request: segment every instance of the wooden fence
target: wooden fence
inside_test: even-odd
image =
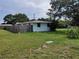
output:
[[[15,33],[20,32],[31,32],[31,25],[29,24],[16,24],[11,26],[7,26],[5,27],[4,25],[4,29],[9,31],[12,32],[17,32]]]

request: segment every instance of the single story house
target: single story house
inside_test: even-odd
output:
[[[28,22],[31,24],[31,30],[34,32],[39,32],[50,31],[50,26],[49,26],[51,22],[47,21],[32,21]]]
[[[10,25],[9,23],[8,27],[5,23],[6,26],[2,25],[0,26],[3,26],[7,28],[9,30],[7,31],[16,32],[43,32],[50,31],[50,27],[51,21],[40,21],[36,20],[34,21],[30,21],[21,23],[17,23],[14,25]]]

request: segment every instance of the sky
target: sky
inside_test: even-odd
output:
[[[0,3],[0,23],[3,22],[3,19],[5,15],[10,14],[23,13],[27,15],[30,19],[32,19],[34,14],[35,14],[35,18],[42,18],[42,17],[46,18],[47,17],[46,13],[47,13],[49,8],[50,8],[49,2],[51,1],[49,0],[1,0]]]

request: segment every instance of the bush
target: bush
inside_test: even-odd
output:
[[[68,38],[73,39],[78,39],[79,38],[78,34],[79,36],[79,33],[77,29],[75,28],[70,30],[69,30],[68,34]]]

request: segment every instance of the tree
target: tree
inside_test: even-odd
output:
[[[79,24],[79,19],[78,21],[79,17],[79,0],[51,0],[50,6],[51,4],[51,10],[50,8],[48,13],[47,13],[50,17],[50,19],[56,21],[63,17],[66,19],[68,19],[72,20],[72,24],[76,26],[78,26]],[[53,29],[56,29],[56,25],[55,28]],[[55,25],[55,22],[54,23]]]
[[[60,14],[60,9],[61,5],[60,7],[60,2],[56,0],[51,0],[50,6],[51,4],[51,9],[47,9],[50,11],[46,14],[50,16],[50,20],[52,20],[51,29],[51,30],[56,31],[56,30],[58,23],[58,19],[62,17],[58,14]]]
[[[9,14],[4,17],[4,22],[8,24],[12,24],[14,20],[14,16],[11,14]]]
[[[79,26],[79,0],[70,0],[68,4],[64,6],[65,11],[64,11],[61,13],[67,17],[72,20],[72,25],[75,26]]]
[[[24,22],[29,21],[29,18],[24,14],[18,13],[20,14],[16,14],[14,15],[16,22]]]
[[[25,22],[29,20],[29,18],[24,14],[18,13],[20,14],[14,14],[16,15],[9,14],[4,17],[4,22],[8,24],[16,24],[18,22]]]
[[[71,19],[71,25],[73,25],[73,26],[69,32],[68,34],[68,38],[69,38],[73,39],[74,37],[74,39],[79,38],[79,0],[70,0],[68,4],[67,3],[67,7],[66,5],[64,9],[66,10],[62,12],[64,15],[70,19]]]

